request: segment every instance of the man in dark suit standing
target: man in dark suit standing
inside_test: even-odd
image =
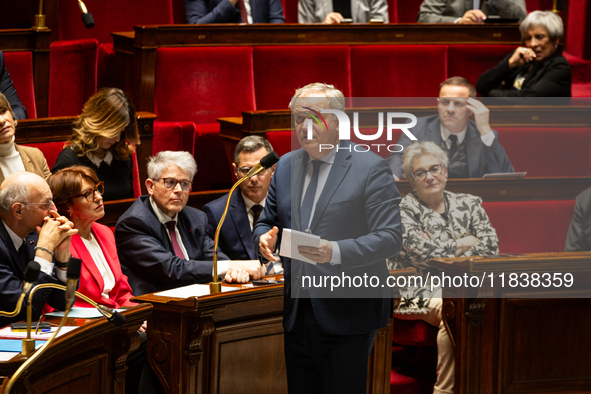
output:
[[[344,94],[330,85],[316,83],[297,90],[291,105],[298,139],[303,148],[283,156],[277,164],[262,215],[254,230],[253,237],[263,259],[277,261],[273,253],[286,228],[320,236],[320,247],[298,247],[297,251],[316,264],[283,257],[285,282],[284,311],[285,347],[288,387],[290,393],[361,393],[366,391],[368,358],[378,329],[387,325],[392,311],[392,291],[386,286],[387,270],[385,259],[396,255],[401,247],[401,228],[398,204],[400,197],[387,163],[373,152],[355,152],[355,144],[345,140],[339,141],[338,120],[333,114],[324,115],[324,121],[314,122],[323,109],[344,110]],[[345,285],[333,289],[311,284],[322,278],[345,278],[376,278],[376,287],[367,285],[354,289]]]
[[[591,251],[591,188],[588,188],[579,194],[576,198],[573,217],[567,234],[565,245],[565,252],[582,251]]]
[[[443,82],[440,86],[438,102],[438,115],[419,118],[416,126],[409,130],[419,141],[432,141],[443,149],[449,157],[448,178],[481,178],[484,174],[514,172],[511,163],[499,141],[498,133],[490,128],[489,121],[489,111],[483,103],[475,99],[476,93],[475,88],[464,77],[452,77]],[[390,154],[387,159],[389,164],[396,179],[402,179],[402,158],[404,150]],[[405,148],[413,142],[404,132],[397,143]],[[468,119],[473,113],[475,122]]]
[[[285,23],[281,0],[184,0],[186,20],[190,24],[227,23],[242,23],[246,24],[259,23]]]
[[[48,283],[64,284],[66,280],[66,270],[70,255],[69,250],[71,235],[76,234],[77,230],[73,229],[73,223],[63,216],[58,216],[56,207],[52,201],[52,193],[45,180],[36,174],[25,172],[15,172],[7,177],[0,187],[0,287],[2,295],[0,299],[0,310],[13,311],[21,294],[25,268],[31,259],[37,261],[41,268],[39,276],[35,284]],[[46,302],[58,309],[65,309],[65,292],[60,290],[44,289],[36,292],[32,303],[33,311],[32,319],[38,319]],[[10,323],[26,319],[26,307],[24,307],[16,317],[0,317],[0,327]]]
[[[274,170],[274,166],[244,181],[239,185],[240,191],[235,191],[231,197],[227,215],[219,236],[219,247],[231,260],[254,260],[258,259],[252,240],[252,229],[260,217],[265,204],[265,200]],[[264,137],[254,135],[243,138],[236,146],[234,156],[234,162],[232,166],[237,179],[243,178],[264,156],[273,151],[271,144]],[[225,207],[228,195],[227,194],[205,205],[203,209],[208,219],[208,235],[213,239]]]
[[[27,113],[26,109],[21,102],[8,72],[5,66],[4,57],[3,53],[0,50],[0,91],[5,95],[9,102],[12,108],[13,115],[15,120],[26,119],[27,117]]]
[[[162,151],[148,161],[148,177],[146,184],[149,195],[139,197],[118,221],[115,231],[116,242],[123,273],[128,276],[134,295],[141,295],[197,283],[207,283],[212,280],[213,270],[213,242],[207,234],[207,216],[197,209],[186,206],[197,166],[193,156],[187,152]],[[225,275],[227,281],[248,282],[250,275],[257,280],[261,275],[261,264],[251,262],[233,263],[226,261],[218,261],[218,274]],[[218,253],[219,260],[228,260],[224,253]]]

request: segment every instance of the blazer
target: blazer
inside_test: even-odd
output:
[[[310,227],[311,232],[325,240],[338,242],[342,264],[321,264],[313,265],[282,257],[285,269],[284,298],[284,327],[288,332],[293,329],[296,318],[303,276],[313,276],[317,280],[325,276],[376,276],[383,285],[388,275],[386,258],[397,255],[401,248],[401,229],[399,208],[400,196],[387,164],[383,159],[371,152],[355,152],[353,142],[342,140],[325,185],[317,202]],[[325,333],[333,335],[350,335],[365,334],[387,325],[392,311],[392,290],[387,286],[359,291],[349,288],[332,291],[312,286],[308,289],[315,319]],[[277,164],[266,200],[266,205],[253,233],[254,242],[258,253],[259,237],[276,225],[280,230],[291,229],[303,231],[300,221],[300,204],[306,168],[309,157],[305,150],[301,149],[283,156]]]
[[[51,174],[45,158],[43,154],[39,149],[32,147],[24,146],[20,146],[15,143],[15,148],[20,155],[23,162],[24,167],[25,171],[34,173],[42,177],[47,180]],[[5,180],[5,176],[0,169],[0,184]]]
[[[389,23],[388,4],[386,0],[351,0],[351,10],[352,18],[354,23],[369,23],[371,19],[383,19],[385,23]],[[333,12],[333,4],[332,0],[299,0],[298,5],[298,23],[322,23],[328,14]]]
[[[227,0],[184,0],[185,11],[186,19],[189,24],[228,23],[241,23],[241,17],[239,8],[234,6]],[[254,23],[285,23],[281,0],[250,0],[251,12]]]
[[[218,244],[220,249],[232,260],[254,260],[258,258],[252,240],[252,232],[250,226],[248,215],[242,194],[240,190],[236,190],[231,197],[227,215],[224,223],[221,229]],[[214,239],[216,230],[224,210],[228,194],[227,194],[205,205],[203,210],[207,216],[208,222],[208,234],[211,239]]]
[[[474,122],[469,121],[467,127],[466,140],[468,171],[470,178],[481,178],[485,173],[515,172],[511,163],[499,141],[498,133],[493,130],[495,137],[493,144],[489,147],[484,144]],[[418,118],[417,125],[410,130],[412,134],[416,137],[418,141],[432,141],[439,147],[441,143],[440,120],[439,115],[427,116],[429,117]],[[387,158],[393,174],[401,180],[403,175],[402,166],[402,158],[404,150],[400,152],[393,152]],[[405,148],[415,141],[411,141],[403,132],[398,142],[401,145]]]
[[[72,236],[70,247],[70,252],[73,257],[81,259],[82,263],[79,285],[79,292],[89,297],[94,301],[110,308],[118,308],[122,306],[132,306],[137,304],[130,301],[133,296],[132,291],[126,276],[122,274],[121,267],[117,253],[114,235],[112,231],[106,226],[95,222],[92,225],[92,232],[100,247],[115,278],[115,285],[109,294],[109,298],[105,298],[102,294],[104,287],[104,282],[101,274],[79,234]],[[84,307],[93,307],[82,299],[78,297],[75,302],[75,306]]]
[[[13,113],[16,120],[25,119],[28,117],[26,109],[23,105],[19,98],[15,88],[8,72],[5,66],[4,57],[2,52],[0,50],[0,91],[5,95],[9,102],[12,108]]]
[[[166,228],[158,219],[153,210],[148,196],[141,196],[132,205],[118,220],[115,231],[117,250],[121,264],[123,274],[127,276],[134,295],[140,295],[198,283],[207,283],[212,280],[213,266],[213,241],[207,234],[207,217],[202,211],[189,207],[185,207],[179,212],[177,225],[184,246],[190,259],[186,260],[176,256]],[[220,260],[229,259],[222,253],[217,253]]]
[[[575,204],[573,217],[567,233],[564,252],[579,251],[591,251],[591,188],[589,188],[580,193],[576,198],[576,204]]]
[[[34,259],[35,253],[34,247],[37,245],[38,236],[36,231],[29,234],[25,239],[27,249],[25,258],[20,256],[13,243],[3,223],[0,222],[0,310],[5,311],[13,311],[21,294],[24,271],[28,262]],[[43,289],[36,292],[32,304],[32,316],[34,321],[39,318],[46,303],[57,309],[65,310],[65,291],[54,289]],[[23,306],[20,312],[17,316],[9,318],[0,316],[0,327],[4,326],[8,324],[26,319],[26,311],[27,295],[23,302]],[[64,284],[53,275],[48,275],[41,271],[35,284],[49,283]]]
[[[521,73],[525,73],[530,66],[528,63],[523,66],[513,70],[509,66],[508,61],[514,52],[510,52],[499,64],[483,73],[478,79],[476,86],[477,92],[483,96],[496,97],[572,97],[571,88],[572,83],[570,67],[567,60],[561,54],[556,53],[547,59],[535,64],[523,82],[521,90],[512,89],[515,78]]]
[[[454,23],[456,19],[460,18],[468,11],[473,9],[474,4],[473,0],[423,0],[417,18],[417,22],[422,23]],[[481,0],[481,10],[487,15],[497,15],[505,19],[516,19],[520,20],[524,19],[527,14],[525,0]]]

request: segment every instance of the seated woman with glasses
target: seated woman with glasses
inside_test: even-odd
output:
[[[92,169],[101,181],[105,183],[106,191],[103,197],[105,201],[134,198],[133,181],[133,163],[131,155],[134,149],[132,144],[139,144],[139,138],[135,110],[132,103],[122,90],[114,88],[105,88],[100,90],[85,103],[82,113],[74,123],[73,132],[66,147],[59,155],[52,170],[53,174],[64,168],[76,165],[83,165]]]
[[[414,266],[425,281],[430,274],[430,278],[440,272],[427,264],[430,259],[462,256],[495,255],[499,253],[499,242],[495,230],[492,226],[481,204],[482,200],[478,197],[467,194],[457,194],[446,191],[448,157],[441,148],[432,142],[424,141],[410,145],[405,149],[402,166],[405,178],[409,180],[414,192],[405,195],[400,204],[401,220],[403,227],[403,239],[402,250],[396,258],[388,261],[390,270]],[[437,336],[438,354],[437,379],[433,393],[453,393],[454,375],[454,362],[453,349],[441,315],[442,304],[441,289],[431,290],[431,283],[424,283],[422,288],[408,288],[401,291],[401,305],[393,312],[396,318],[406,320],[423,320],[440,329]]]
[[[59,212],[69,218],[79,232],[72,237],[70,248],[71,255],[82,260],[82,266],[80,278],[79,292],[89,297],[96,302],[111,308],[118,308],[137,304],[130,301],[133,296],[127,277],[122,274],[113,233],[108,227],[95,222],[105,215],[102,196],[105,190],[104,184],[90,168],[83,166],[74,166],[60,170],[49,178],[48,183],[53,193],[53,200]],[[76,298],[75,306],[88,307],[92,306],[80,298]]]
[[[17,123],[14,117],[13,110],[8,100],[4,94],[0,93],[0,184],[11,174],[18,171],[25,171],[34,173],[46,179],[51,175],[45,158],[43,154],[39,149],[31,147],[17,145],[15,142],[15,130]]]

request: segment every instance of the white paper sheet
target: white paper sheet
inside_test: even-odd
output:
[[[68,318],[87,319],[92,319],[101,318],[104,316],[95,308],[72,307],[68,315]],[[64,317],[64,311],[55,311],[57,312],[52,312],[45,314],[47,316]],[[117,309],[118,313],[123,311],[126,309]]]
[[[204,296],[205,295],[210,295],[210,289],[208,284],[195,284],[192,285],[181,287],[156,293],[154,294],[158,296],[162,296],[185,299],[184,298]],[[226,292],[235,290],[239,290],[241,288],[234,287],[222,286],[222,292]]]
[[[18,352],[0,352],[0,362],[8,361],[12,359],[14,357],[20,353]]]
[[[10,326],[0,329],[0,338],[12,338],[19,339],[26,338],[27,335],[26,332],[12,332]],[[34,335],[35,329],[35,325],[33,325],[31,334],[31,338],[39,340],[48,340],[53,334],[57,330],[57,326],[51,326],[51,332],[40,332]],[[78,328],[78,326],[64,326],[60,331],[57,337],[59,337],[69,332]]]
[[[308,246],[318,248],[320,245],[321,238],[318,236],[295,230],[284,228],[282,234],[280,253],[280,256],[300,260],[315,265],[317,263],[301,255],[298,251],[298,246]]]

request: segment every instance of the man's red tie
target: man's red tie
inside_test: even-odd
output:
[[[171,241],[174,251],[176,256],[184,259],[185,257],[183,253],[182,249],[178,241],[175,229],[176,227],[176,222],[174,221],[170,221],[166,223],[167,228],[168,228]]]
[[[248,20],[246,8],[243,0],[238,0],[237,5],[240,11],[241,18],[241,22],[244,23],[248,23]]]

